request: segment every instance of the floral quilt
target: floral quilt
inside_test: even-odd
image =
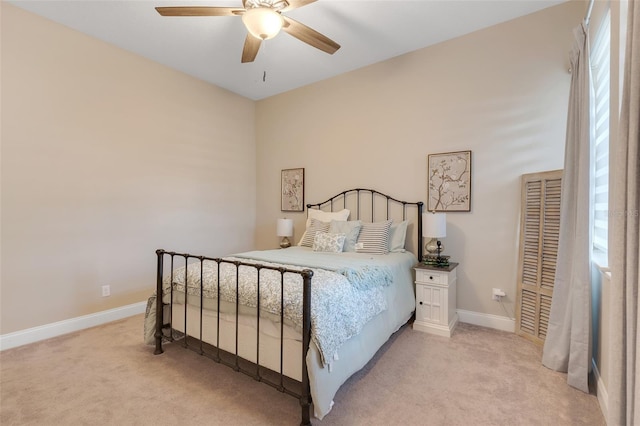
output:
[[[315,262],[313,267],[277,263],[241,257],[229,257],[224,260],[286,268],[296,270],[311,269],[313,273],[311,291],[311,338],[318,348],[324,365],[330,363],[342,343],[358,333],[369,320],[387,308],[383,288],[391,283],[392,277],[389,267],[366,264],[332,266],[330,262]],[[236,303],[236,284],[239,296],[239,304],[254,308],[258,301],[257,268],[250,266],[239,266],[236,273],[236,264],[221,262],[219,270],[216,262],[204,260],[202,270],[204,298],[216,299],[219,287],[221,300]],[[260,311],[280,315],[281,299],[281,285],[284,290],[283,304],[285,320],[293,324],[299,331],[302,327],[303,284],[301,275],[294,273],[284,273],[283,281],[279,271],[260,269]],[[187,265],[186,284],[188,297],[196,296],[199,303],[201,270],[200,261]],[[173,271],[173,289],[181,292],[185,292],[185,275],[184,266]],[[163,281],[164,294],[168,293],[171,286],[171,275],[166,275]],[[147,311],[155,309],[155,295],[148,305]],[[153,324],[145,324],[145,328],[153,329]]]

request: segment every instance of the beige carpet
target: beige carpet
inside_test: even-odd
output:
[[[299,401],[177,345],[165,345],[166,352],[159,356],[153,356],[153,348],[142,343],[142,315],[0,353],[0,425],[295,425],[300,423]],[[461,323],[451,339],[424,334],[407,327],[398,332],[366,367],[345,383],[336,396],[334,409],[321,421],[313,419],[315,425],[605,425],[595,396],[585,394],[566,385],[564,375],[549,370],[540,365],[541,349],[516,335]]]

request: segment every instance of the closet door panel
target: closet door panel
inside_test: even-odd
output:
[[[518,271],[518,279],[516,305],[516,333],[538,343],[543,343],[546,336],[555,277],[559,232],[561,184],[562,170],[522,175],[522,198]]]

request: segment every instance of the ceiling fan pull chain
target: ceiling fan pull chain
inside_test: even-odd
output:
[[[267,63],[266,58],[267,53],[265,52],[269,49],[267,49],[267,45],[270,43],[264,42],[262,44],[262,50],[261,55],[263,59],[260,59],[262,62],[264,66],[263,71],[263,75],[262,79],[263,83],[266,83],[266,74],[267,76],[266,67]]]

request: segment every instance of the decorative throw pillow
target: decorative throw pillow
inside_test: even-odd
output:
[[[356,252],[360,253],[383,254],[387,254],[389,251],[389,236],[392,220],[387,220],[387,221],[371,223],[363,223],[356,245]]]
[[[342,252],[345,239],[345,234],[339,233],[317,232],[314,238],[313,251],[328,252]]]
[[[405,252],[405,247],[406,233],[408,225],[408,221],[405,220],[399,223],[393,223],[390,228],[389,247],[389,252]]]
[[[316,219],[311,219],[310,225],[305,232],[300,242],[299,246],[309,247],[313,246],[315,236],[317,232],[327,232],[331,223],[321,221]]]
[[[333,220],[337,220],[346,221],[350,213],[350,210],[346,209],[336,212],[329,212],[313,208],[309,208],[307,212],[308,216],[306,223],[306,229],[298,245],[303,246],[302,242],[304,241],[308,230],[311,224],[311,220],[314,219],[324,222],[330,223]],[[313,236],[311,236],[311,244],[308,245],[310,248],[313,241]]]
[[[345,240],[343,248],[344,252],[355,252],[355,247],[362,224],[361,220],[353,221],[340,221],[334,220],[330,222],[329,233],[339,234],[341,233],[345,234]]]

